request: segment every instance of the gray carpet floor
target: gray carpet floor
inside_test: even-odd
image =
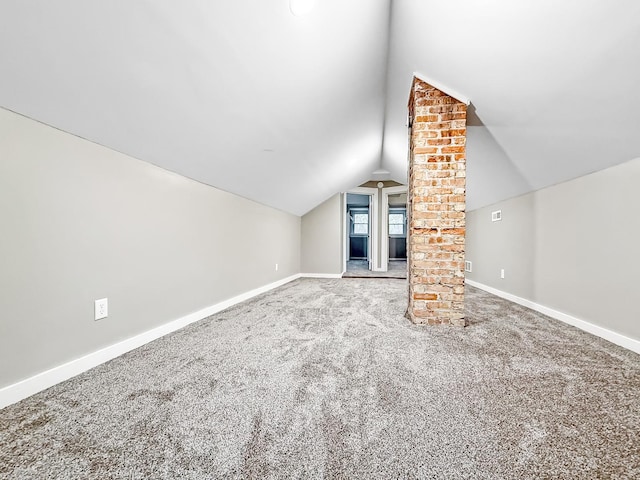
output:
[[[389,261],[388,266],[388,270],[385,272],[381,272],[369,270],[367,260],[349,260],[347,263],[347,269],[342,276],[344,278],[390,278],[407,279],[407,260],[399,260]]]
[[[466,310],[470,324],[468,328],[412,326],[405,318],[406,281],[387,279],[300,279],[176,332],[0,411],[0,479],[86,478],[95,479],[122,478],[320,478],[511,479],[640,478],[640,356],[517,305],[467,286]]]

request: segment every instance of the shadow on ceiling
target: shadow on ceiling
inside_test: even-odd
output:
[[[467,107],[467,126],[478,127],[484,127],[485,125],[477,114],[476,109],[473,103],[470,103]]]

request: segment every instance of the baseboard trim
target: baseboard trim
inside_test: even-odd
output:
[[[322,273],[303,273],[299,276],[305,278],[325,278],[329,279],[340,278],[342,277],[342,274]]]
[[[466,279],[467,284],[526,307],[530,308],[543,314],[597,336],[636,353],[640,354],[640,341],[580,319],[529,300],[500,290],[472,280]]]
[[[0,409],[10,405],[86,371],[141,346],[166,335],[244,301],[300,278],[300,273],[252,290],[192,313],[170,322],[122,341],[45,371],[26,379],[0,389]]]

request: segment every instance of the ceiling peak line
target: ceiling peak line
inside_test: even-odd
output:
[[[392,0],[389,0],[388,11],[387,36],[385,58],[384,63],[385,67],[383,85],[383,94],[382,98],[383,106],[383,111],[381,131],[379,169],[384,170],[383,164],[384,162],[385,140],[387,109],[387,101],[389,93],[389,86],[391,47],[392,15],[393,17],[393,4]]]

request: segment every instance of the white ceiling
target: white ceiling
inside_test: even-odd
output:
[[[372,179],[385,179],[385,169],[395,181],[406,182],[406,103],[414,71],[472,100],[468,138],[468,209],[473,209],[640,156],[640,12],[638,0],[519,0],[316,0],[315,8],[305,18],[291,15],[287,0],[182,1],[122,0],[117,1],[79,0],[39,1],[3,0],[0,4],[0,105],[48,124],[208,184],[296,214],[303,214],[333,194]]]

